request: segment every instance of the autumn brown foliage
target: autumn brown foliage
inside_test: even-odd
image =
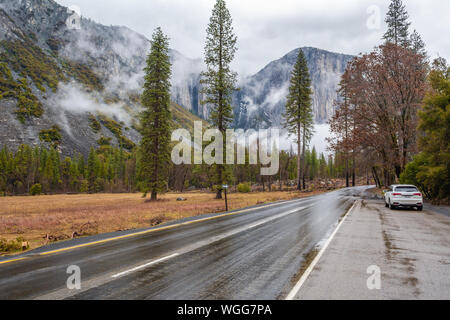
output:
[[[330,142],[333,149],[348,155],[356,152],[365,154],[365,161],[364,165],[370,167],[377,184],[389,184],[398,178],[416,151],[417,129],[418,118],[417,113],[425,94],[427,67],[425,56],[416,53],[412,50],[391,43],[387,43],[378,47],[372,52],[356,58],[349,64],[341,82],[340,89],[341,100],[338,104],[338,110],[330,122],[331,129],[335,136]],[[382,178],[378,177],[381,168]]]

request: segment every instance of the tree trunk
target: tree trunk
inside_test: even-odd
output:
[[[402,172],[402,168],[401,165],[395,165],[395,172],[397,179],[399,179]]]
[[[356,170],[355,155],[353,151],[352,167],[352,186],[355,187],[356,185]]]
[[[302,177],[303,189],[306,189],[306,183],[305,179],[306,171],[306,129],[304,125],[303,130],[303,136],[302,155],[302,164],[303,162],[302,169]]]
[[[301,180],[302,176],[301,157],[301,132],[300,134],[301,129],[301,125],[302,124],[298,123],[297,140],[298,141],[297,146],[297,190],[301,190]]]
[[[346,154],[345,171],[346,185],[347,189],[350,185],[349,182],[349,163],[348,154]]]
[[[156,201],[157,199],[157,192],[153,190],[152,189],[151,195],[151,199],[149,200],[153,201]]]
[[[223,175],[223,170],[222,165],[217,165],[217,169],[218,181],[217,179],[218,185],[217,184],[218,189],[216,195],[216,199],[222,199],[222,193]]]
[[[279,191],[282,191],[282,171],[280,167],[279,174]]]
[[[188,169],[186,166],[185,169],[182,181],[181,180],[181,184],[180,191],[182,192],[184,191],[184,187],[186,179],[187,173],[188,173]],[[184,164],[183,166],[185,166]]]
[[[380,180],[378,176],[378,174],[375,167],[372,167],[372,174],[374,179],[377,186],[377,187],[381,188],[382,187],[381,184]]]

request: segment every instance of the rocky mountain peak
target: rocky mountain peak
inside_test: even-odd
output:
[[[337,97],[336,91],[342,74],[345,70],[347,64],[353,57],[349,55],[340,54],[310,47],[304,47],[293,50],[277,60],[273,61],[256,74],[243,81],[240,92],[236,93],[234,98],[236,127],[253,128],[276,126],[280,126],[288,92],[290,76],[298,55],[299,50],[303,50],[307,61],[312,82],[313,96],[313,106],[316,122],[320,123],[325,122],[331,117],[334,111],[334,102]]]

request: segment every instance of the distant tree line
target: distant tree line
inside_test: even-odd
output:
[[[101,147],[96,150],[92,148],[87,158],[80,154],[78,156],[61,158],[60,153],[54,148],[37,147],[33,148],[27,145],[21,145],[14,154],[5,147],[0,150],[0,192],[7,194],[25,194],[85,192],[122,192],[136,190],[136,157],[132,154],[116,148],[108,147]]]
[[[81,154],[71,157],[62,157],[57,148],[33,147],[26,145],[22,145],[14,152],[5,147],[0,150],[0,195],[6,195],[72,193],[94,193],[143,192],[147,192],[146,175],[143,169],[142,153],[137,146],[132,152],[109,146],[101,146],[96,149],[92,148],[86,158]],[[280,154],[280,170],[276,176],[260,176],[260,165],[249,165],[247,156],[246,164],[232,166],[229,178],[230,187],[235,186],[237,191],[240,184],[266,191],[281,190],[296,186],[297,174],[297,156],[292,150],[287,151],[282,150]],[[167,180],[161,188],[161,192],[172,191],[178,191],[182,192],[192,188],[214,190],[215,182],[215,168],[206,164],[196,165],[178,165],[170,164],[167,168]],[[318,153],[314,149],[305,151],[305,179],[308,185],[313,181],[320,179],[328,180],[335,178],[343,178],[345,173],[345,163],[343,155],[326,156]]]

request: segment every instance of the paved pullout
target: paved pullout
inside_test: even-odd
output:
[[[171,228],[45,255],[41,252],[26,256],[23,260],[0,264],[0,299],[212,299],[271,299],[282,298],[292,287],[294,277],[304,261],[304,256],[332,230],[340,218],[367,187],[361,187],[341,190],[298,200],[284,202],[210,220],[198,222]],[[66,288],[67,268],[72,265],[79,266],[81,271],[81,290],[70,290]]]
[[[349,214],[332,241],[297,294],[296,299],[450,299],[450,218],[444,215],[434,213],[425,207],[425,211],[397,210],[392,211],[384,207],[383,200],[361,200]],[[376,276],[376,267],[368,270],[369,266],[377,266],[381,272],[381,288],[369,290],[367,280],[371,277],[369,283],[372,288],[376,287],[376,279],[370,276]]]

